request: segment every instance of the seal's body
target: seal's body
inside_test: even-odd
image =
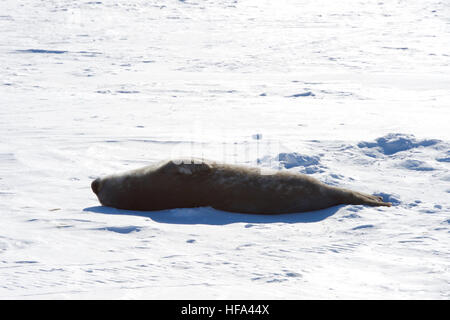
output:
[[[150,211],[166,209],[209,206],[220,210],[244,213],[273,214],[311,211],[325,208],[341,204],[380,206],[391,206],[379,197],[327,185],[311,177],[301,174],[274,171],[273,174],[262,174],[258,168],[251,168],[243,166],[219,164],[211,161],[181,160],[170,161],[119,174],[99,178],[92,182],[92,190],[96,193],[101,204],[121,209]]]

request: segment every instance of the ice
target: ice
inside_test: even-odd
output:
[[[4,1],[0,4],[0,299],[345,299],[450,299],[450,201],[449,192],[450,119],[449,2],[428,0],[396,1],[296,1],[292,0],[200,1],[113,0],[109,1]],[[390,207],[338,206],[315,212],[271,216],[236,214],[204,208],[138,212],[101,207],[89,186],[96,177],[145,166],[166,159],[187,156],[308,174],[326,183],[376,195],[394,204]]]

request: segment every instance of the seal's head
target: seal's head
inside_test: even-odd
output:
[[[100,203],[105,206],[109,206],[118,208],[123,207],[130,207],[132,203],[136,201],[135,199],[141,191],[139,182],[133,174],[126,174],[115,175],[111,175],[95,179],[91,184],[91,189],[96,195]]]
[[[102,205],[121,209],[136,210],[160,210],[170,208],[208,206],[212,191],[212,187],[207,183],[209,174],[213,171],[210,164],[193,160],[175,160],[173,161],[166,161],[138,169],[110,175],[95,179],[91,184],[92,191],[95,193]]]
[[[100,184],[100,178],[98,178],[94,180],[91,184],[91,188],[93,192],[97,195],[98,195]]]
[[[96,195],[99,201],[102,205],[108,205],[107,196],[107,192],[105,192],[105,188],[108,183],[108,179],[102,178],[96,178],[91,184],[91,188],[92,190]],[[113,190],[115,189],[114,187]]]

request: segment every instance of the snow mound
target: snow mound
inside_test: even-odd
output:
[[[400,166],[407,169],[411,170],[422,171],[432,171],[436,169],[430,166],[425,162],[417,160],[413,160],[409,159],[411,160],[406,160],[400,163]]]
[[[426,147],[431,146],[436,144],[441,141],[436,139],[424,140],[418,140],[412,135],[403,134],[397,133],[391,133],[387,135],[376,139],[375,142],[362,142],[358,143],[358,147],[363,148],[376,148],[377,150],[385,155],[392,155],[398,152],[404,151],[419,147]]]
[[[385,193],[383,192],[377,192],[379,193],[374,193],[375,196],[378,196],[382,197],[383,201],[386,202],[391,202],[393,206],[396,206],[400,204],[401,202],[398,195]]]
[[[27,49],[25,50],[16,50],[17,53],[34,53],[51,54],[61,54],[66,53],[69,51],[61,50],[56,50],[38,49]]]
[[[444,156],[437,158],[436,157],[436,161],[441,162],[450,162],[450,150],[448,150]]]
[[[280,153],[278,156],[278,160],[280,163],[284,168],[288,169],[301,166],[306,167],[312,166],[321,164],[320,163],[320,158],[317,156],[311,156],[299,154],[295,152],[293,153]]]
[[[273,168],[277,168],[279,170],[283,168],[288,169],[294,168],[298,168],[301,173],[308,174],[321,173],[325,172],[324,167],[320,163],[320,156],[314,156],[304,155],[294,152],[290,153],[280,153],[276,156],[271,156],[267,155],[257,160],[257,164]]]
[[[305,92],[299,93],[288,96],[290,98],[304,97],[311,96],[315,96],[315,93],[314,95],[311,91],[307,91]]]
[[[104,231],[108,231],[123,234],[128,234],[133,232],[137,232],[141,231],[141,228],[136,226],[124,226],[116,227],[112,226],[110,227],[106,227],[93,229],[95,230]]]

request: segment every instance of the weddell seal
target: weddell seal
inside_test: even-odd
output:
[[[190,160],[173,160],[122,173],[95,179],[91,185],[93,191],[97,196],[102,205],[123,209],[149,211],[175,208],[212,207],[219,210],[242,213],[273,214],[300,212],[322,209],[337,205],[344,204],[379,206],[391,206],[391,203],[383,202],[381,197],[366,194],[350,190],[329,186],[309,176],[290,172],[274,171],[270,174],[261,174],[261,169],[235,165],[221,164],[211,161],[188,159]]]

